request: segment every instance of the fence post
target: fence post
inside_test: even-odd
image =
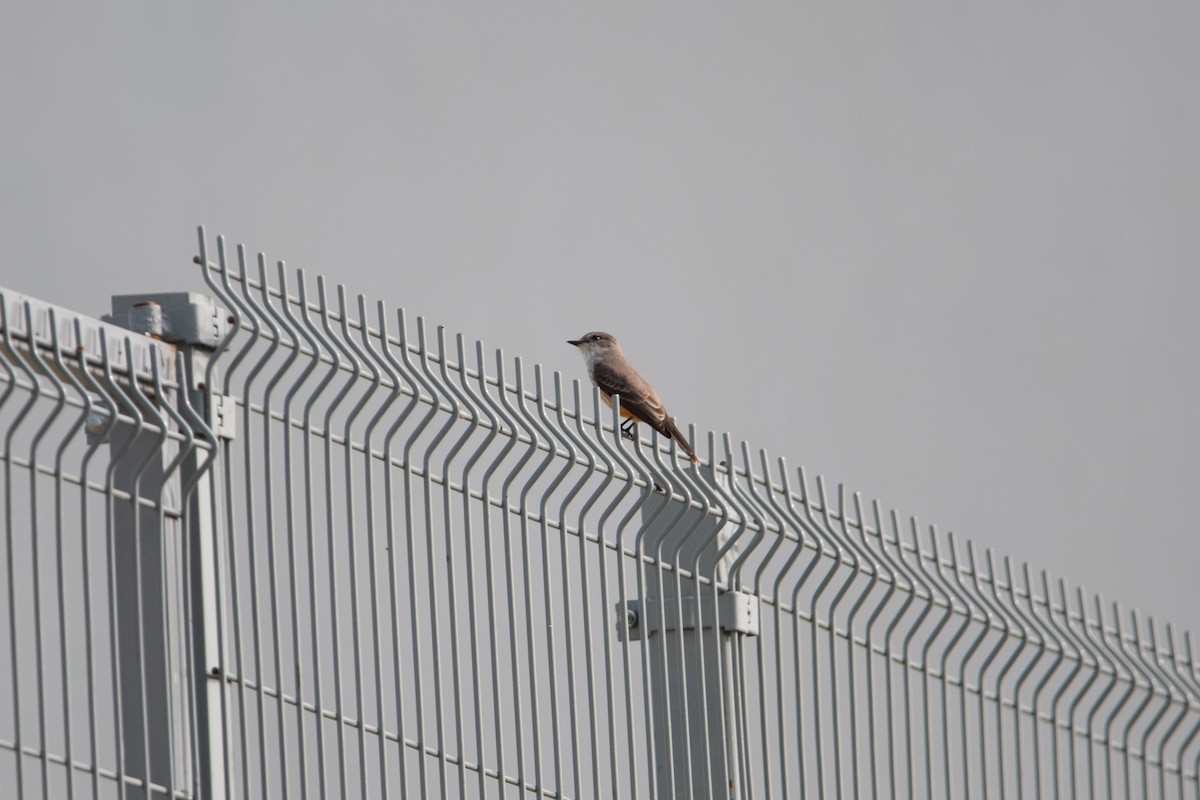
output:
[[[654,773],[651,777],[655,798],[741,798],[739,768],[743,760],[739,718],[741,682],[734,656],[738,636],[758,634],[758,604],[754,597],[720,588],[714,600],[715,583],[724,583],[727,556],[717,560],[718,552],[735,528],[724,519],[656,492],[643,503],[639,552],[643,557],[641,598],[626,602],[627,636],[647,649],[641,661],[647,668]],[[706,466],[699,469],[699,481],[725,481]],[[711,498],[700,497],[702,506]]]
[[[142,505],[135,519],[131,503],[119,503],[114,521],[117,546],[118,632],[120,641],[121,705],[126,772],[169,788],[176,784],[193,786],[204,800],[222,800],[226,797],[219,608],[217,574],[219,543],[213,511],[214,483],[211,450],[193,448],[168,475],[163,471],[179,451],[158,436],[136,430],[114,472],[115,487],[151,499],[186,500],[179,523],[165,526],[158,509]],[[174,395],[154,398],[154,402],[171,405],[195,428],[194,435],[216,447],[215,435],[231,439],[230,426],[205,379],[209,358],[228,330],[224,312],[206,295],[188,292],[112,296],[112,312],[105,320],[166,343],[162,350],[179,354],[183,374],[172,375],[179,388]],[[144,766],[137,765],[145,744]],[[189,720],[188,702],[195,717]]]

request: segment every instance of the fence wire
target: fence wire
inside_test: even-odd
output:
[[[626,440],[596,391],[366,300],[207,238],[201,230],[198,263],[229,320],[229,333],[194,366],[172,348],[141,337],[86,336],[82,319],[6,296],[0,362],[6,534],[3,660],[12,675],[0,709],[0,782],[12,774],[21,796],[125,796],[145,789],[174,796],[499,798],[798,797],[1200,797],[1200,679],[1190,635],[897,513],[722,435],[696,441],[702,464],[694,468],[664,440]],[[135,599],[136,625],[121,625],[115,580],[123,551],[161,530],[161,590]],[[154,715],[159,698],[168,705],[169,757],[158,766],[132,717]],[[147,619],[167,631],[151,640],[163,658],[122,651],[118,640],[146,641]],[[162,462],[152,481],[141,464],[117,470],[135,449],[123,440],[146,442],[135,457]],[[135,693],[116,686],[138,664]],[[158,671],[169,680],[161,691],[140,677]],[[143,512],[120,517],[122,502]]]

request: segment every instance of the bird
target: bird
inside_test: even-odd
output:
[[[633,430],[638,422],[645,422],[661,434],[675,439],[694,465],[700,462],[691,445],[676,426],[654,388],[633,367],[626,358],[616,337],[604,331],[593,331],[567,343],[579,349],[585,360],[591,381],[600,389],[607,406],[612,407],[612,395],[620,395],[620,414],[627,419],[621,426],[622,432],[629,438],[634,438]]]

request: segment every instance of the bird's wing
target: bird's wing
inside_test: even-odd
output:
[[[622,407],[638,419],[661,430],[662,421],[666,418],[666,411],[656,392],[637,372],[627,365],[621,370],[615,370],[601,361],[593,365],[592,378],[597,387],[606,395],[620,394]]]

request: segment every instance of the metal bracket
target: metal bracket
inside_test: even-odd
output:
[[[674,597],[668,597],[660,613],[660,603],[656,598],[643,602],[639,600],[631,600],[618,605],[617,612],[626,622],[620,631],[632,641],[647,638],[661,630],[671,631],[679,629],[681,616],[683,630],[693,630],[697,628],[696,599],[686,595],[678,605]],[[760,600],[756,595],[735,591],[721,593],[717,602],[720,627],[723,632],[757,636],[760,632]],[[702,628],[712,629],[713,610],[711,602],[703,602],[701,606]]]
[[[233,397],[214,393],[209,395],[211,404],[211,419],[212,429],[218,438],[232,440],[236,438],[236,404]]]
[[[104,315],[103,320],[168,343],[193,345],[213,349],[227,336],[231,322],[228,313],[209,296],[194,291],[150,294],[122,295],[112,296],[112,314]]]

